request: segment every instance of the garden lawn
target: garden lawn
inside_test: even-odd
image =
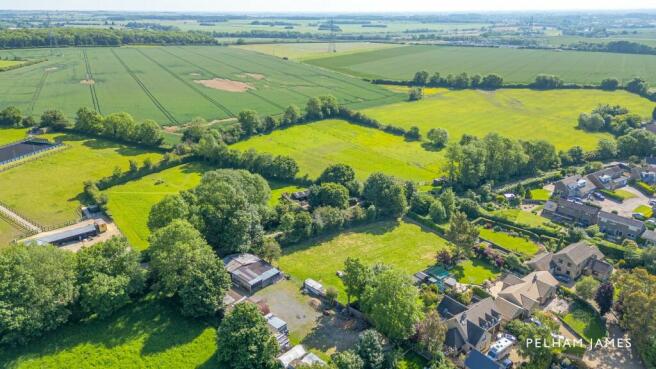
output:
[[[181,191],[190,189],[198,185],[204,172],[210,168],[200,163],[191,163],[167,169],[161,172],[149,175],[127,183],[109,188],[106,192],[108,196],[108,210],[114,220],[121,231],[135,248],[142,250],[147,248],[150,231],[147,225],[149,213],[153,205],[162,200],[165,196],[177,194]]]
[[[215,368],[216,331],[210,324],[197,319],[184,319],[169,302],[146,298],[146,300],[126,307],[107,319],[94,321],[87,323],[71,323],[23,347],[0,349],[0,367],[16,369],[69,368],[84,369],[107,368],[121,369],[142,368]]]
[[[619,189],[613,190],[607,190],[603,189],[599,191],[606,196],[621,202],[628,199],[634,198],[637,196],[636,195],[628,191]]]
[[[550,222],[548,219],[534,213],[517,209],[502,209],[502,210],[493,211],[493,215],[503,218],[519,225],[525,225],[531,227],[542,227],[550,229],[554,229],[550,226]]]
[[[531,190],[530,191],[531,199],[533,200],[540,201],[544,201],[546,202],[550,198],[552,193],[549,191],[545,189],[533,189]]]
[[[23,128],[0,128],[0,146],[2,146],[26,138],[27,134],[27,129]]]
[[[487,280],[491,281],[495,279],[500,275],[500,271],[495,267],[484,261],[477,259],[468,259],[459,263],[450,271],[460,283],[482,285]]]
[[[43,137],[59,140],[70,148],[43,154],[39,158],[0,173],[0,200],[20,214],[42,225],[56,225],[76,219],[78,210],[83,202],[84,181],[95,180],[111,175],[117,166],[124,171],[129,168],[129,160],[135,160],[140,166],[147,157],[155,162],[161,158],[161,154],[101,139],[92,139],[83,136],[70,134],[51,134]]]
[[[330,164],[342,163],[352,166],[359,180],[365,180],[371,173],[381,172],[404,179],[418,181],[430,181],[442,170],[443,154],[425,150],[419,142],[406,142],[404,138],[375,129],[352,124],[342,120],[325,120],[274,131],[270,134],[254,137],[232,145],[234,149],[244,150],[252,149],[277,155],[286,155],[292,157],[299,163],[300,175],[308,175],[315,179]]]
[[[528,256],[535,255],[540,249],[538,245],[523,238],[514,236],[503,232],[496,232],[490,229],[482,228],[480,230],[480,237],[485,240],[489,241],[507,250]]]
[[[405,80],[411,79],[417,71],[425,70],[431,73],[438,72],[443,76],[465,72],[471,75],[495,73],[503,77],[504,82],[517,83],[531,83],[538,74],[554,74],[568,82],[583,84],[597,84],[605,78],[613,77],[625,82],[636,76],[642,77],[653,85],[656,81],[656,56],[574,51],[473,47],[461,47],[426,45],[407,46],[311,60],[309,63],[360,77]]]
[[[562,319],[577,333],[589,341],[595,341],[606,336],[606,329],[602,321],[597,312],[596,312],[589,307],[575,301],[570,307],[569,312]]]
[[[632,212],[637,213],[643,214],[642,215],[646,218],[651,218],[653,215],[653,211],[651,207],[644,205],[640,205]]]
[[[450,142],[457,142],[464,133],[481,137],[492,132],[515,139],[532,140],[544,139],[552,143],[558,149],[566,149],[578,145],[587,150],[594,149],[601,138],[613,138],[610,134],[598,132],[592,133],[577,129],[577,120],[580,113],[589,112],[600,104],[622,105],[630,111],[645,117],[650,115],[654,105],[647,100],[624,91],[611,92],[595,90],[563,90],[541,91],[518,89],[504,89],[495,91],[463,90],[459,91],[442,89],[441,93],[430,95],[419,101],[397,103],[363,110],[363,113],[384,123],[407,128],[416,125],[424,136],[432,128],[440,127],[448,130]]]
[[[409,274],[423,270],[435,263],[435,257],[438,250],[447,248],[447,242],[434,233],[425,229],[414,223],[407,222],[383,221],[350,229],[338,234],[323,237],[285,248],[283,256],[278,260],[278,265],[282,271],[289,274],[301,283],[308,278],[316,279],[326,287],[332,286],[338,289],[340,302],[346,302],[347,298],[340,278],[336,276],[336,272],[344,269],[344,261],[349,257],[361,259],[365,264],[372,265],[379,262],[392,265]]]

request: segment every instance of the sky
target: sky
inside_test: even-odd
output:
[[[275,12],[280,13],[291,12],[434,12],[475,11],[552,10],[606,10],[629,9],[656,9],[656,0],[624,0],[620,1],[600,0],[105,0],[101,1],[95,0],[0,0],[0,9],[37,10],[75,10],[176,11],[221,12]]]

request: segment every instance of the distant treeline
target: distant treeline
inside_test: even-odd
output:
[[[106,29],[64,28],[45,28],[41,29],[26,29],[4,30],[0,31],[0,48],[58,47],[79,46],[116,46],[134,44],[183,45],[201,45],[218,44],[210,33],[190,31],[185,32],[179,31],[161,31],[136,29],[128,30]]]
[[[504,83],[503,78],[495,74],[490,74],[485,76],[481,76],[477,74],[471,76],[464,72],[459,74],[450,74],[445,77],[436,72],[431,75],[426,71],[417,71],[412,80],[399,80],[377,79],[369,80],[375,84],[379,84],[396,85],[414,87],[443,87],[457,89],[469,89],[467,88],[493,90],[501,88],[526,88],[542,90],[557,89],[598,89],[610,91],[622,89],[646,98],[652,101],[656,101],[656,92],[650,91],[649,84],[643,78],[635,77],[623,85],[615,78],[607,78],[601,81],[599,85],[593,84],[585,84],[565,83],[559,76],[543,74],[537,75],[533,82],[529,83]]]
[[[606,43],[592,43],[580,42],[575,44],[569,45],[570,48],[583,51],[606,52],[616,53],[635,54],[639,54],[656,55],[656,48],[643,44],[627,41],[613,41]]]
[[[248,30],[250,31],[228,32],[224,32],[216,31],[212,32],[212,36],[219,38],[266,38],[289,39],[303,39],[326,40],[334,39],[342,41],[349,40],[383,41],[391,39],[391,36],[379,34],[341,34],[333,35],[325,33],[290,31],[268,30]],[[335,29],[336,33],[342,30]],[[328,25],[326,29],[330,30]]]
[[[158,23],[146,22],[128,22],[124,27],[131,29],[147,29],[161,31],[180,31],[179,27],[168,25],[163,25]]]

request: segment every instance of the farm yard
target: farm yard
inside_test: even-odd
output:
[[[518,139],[544,139],[555,145],[557,149],[567,149],[577,144],[587,150],[594,149],[601,138],[610,138],[611,134],[587,132],[577,129],[577,120],[580,113],[590,111],[600,104],[622,105],[633,113],[649,117],[653,104],[647,100],[623,91],[609,92],[594,90],[566,90],[544,91],[504,89],[495,91],[468,90],[460,91],[441,89],[441,93],[428,96],[417,102],[406,102],[377,107],[363,110],[363,113],[384,123],[407,128],[417,125],[424,136],[431,128],[440,127],[446,129],[451,140],[457,140],[465,133],[481,137],[488,133],[495,132],[507,137]]]
[[[122,47],[118,48],[77,48],[12,50],[11,54],[30,59],[44,58],[48,61],[0,73],[0,108],[12,105],[31,115],[37,116],[44,110],[56,108],[72,117],[79,107],[90,107],[104,114],[121,111],[129,112],[139,120],[153,119],[163,125],[178,125],[198,116],[211,120],[235,116],[242,109],[253,109],[262,114],[279,114],[290,104],[303,105],[309,97],[325,94],[335,95],[342,103],[355,107],[363,107],[403,100],[404,96],[354,78],[311,66],[237,48],[217,47]],[[0,56],[7,56],[9,51],[0,51]]]
[[[412,79],[415,72],[422,70],[438,72],[444,76],[466,72],[470,74],[484,74],[495,73],[503,77],[505,82],[518,83],[530,83],[539,74],[552,74],[557,75],[566,82],[586,84],[599,83],[603,78],[614,77],[625,82],[637,75],[652,83],[656,83],[656,56],[611,53],[504,48],[437,46],[417,46],[385,49],[340,56],[332,56],[308,61],[308,63],[360,77],[405,80]]]
[[[343,264],[347,257],[360,258],[365,264],[370,265],[379,262],[392,265],[408,273],[414,273],[425,269],[435,263],[435,255],[441,249],[449,247],[446,241],[435,234],[409,222],[384,221],[353,228],[341,234],[323,237],[286,248],[283,255],[278,261],[279,267],[301,283],[307,278],[312,278],[327,286],[334,286],[339,292],[339,302],[346,302],[346,297],[341,279],[337,277],[336,272],[343,269]]]
[[[351,124],[341,120],[325,120],[317,122],[295,126],[266,135],[254,137],[230,146],[240,150],[256,149],[256,151],[293,157],[299,164],[300,174],[315,178],[330,164],[343,163],[353,167],[359,179],[364,180],[370,173],[381,172],[408,180],[423,181],[434,179],[441,170],[443,154],[424,150],[418,142],[406,142],[403,138],[374,129]]]
[[[72,134],[50,134],[41,137],[63,142],[68,148],[44,154],[37,160],[30,161],[6,171],[0,173],[0,200],[21,215],[45,226],[58,225],[78,218],[77,211],[82,202],[83,183],[88,180],[98,179],[111,175],[116,166],[126,171],[129,165],[129,160],[133,160],[140,164],[147,158],[155,162],[159,160],[161,154],[149,152],[144,150],[100,139],[92,139]]]

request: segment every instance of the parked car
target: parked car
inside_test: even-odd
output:
[[[650,199],[652,200],[648,200],[650,201],[648,202],[650,206],[656,206],[656,200],[654,199]]]
[[[592,194],[595,199],[596,197],[596,199],[601,201],[605,200],[605,196],[602,194],[598,192],[595,192]]]
[[[559,281],[565,283],[569,283],[571,282],[571,278],[567,276],[558,274],[557,273],[554,277]]]
[[[512,369],[514,365],[514,363],[508,358],[502,361],[504,362],[501,362],[501,365],[503,369]]]
[[[638,220],[644,220],[645,218],[645,216],[643,214],[639,213],[634,213],[633,212],[632,217]]]
[[[538,326],[539,327],[543,326],[542,325],[542,323],[537,319],[533,317],[532,317],[528,319],[530,320],[529,321],[534,324]]]
[[[646,223],[647,223],[653,226],[656,226],[656,219],[651,218],[647,220],[646,219]]]

